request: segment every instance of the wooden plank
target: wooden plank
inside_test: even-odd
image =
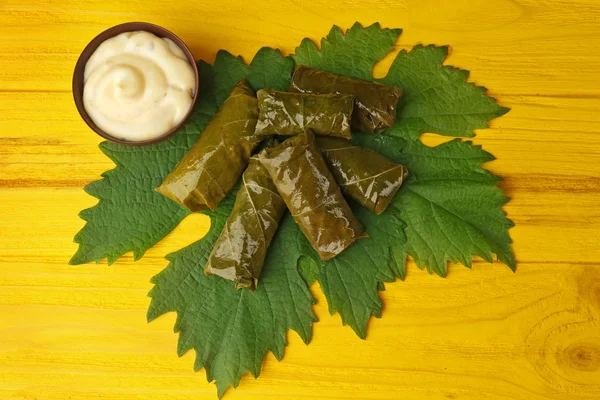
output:
[[[348,329],[340,329],[338,316],[328,317],[324,300],[317,287],[312,288],[319,302],[315,309],[321,321],[315,325],[315,340],[305,348],[295,334],[288,335],[291,343],[284,362],[278,363],[269,355],[260,381],[245,378],[235,395],[244,398],[306,398],[312,392],[318,398],[384,399],[389,398],[457,398],[570,399],[594,398],[600,387],[595,379],[598,360],[595,356],[600,300],[597,296],[600,277],[595,266],[560,264],[521,264],[521,270],[516,275],[499,265],[494,267],[477,263],[471,272],[461,267],[453,268],[450,279],[433,278],[411,266],[406,283],[389,285],[383,296],[386,306],[382,319],[371,322],[368,340],[361,341]],[[203,379],[191,372],[192,354],[178,360],[174,353],[173,314],[147,326],[144,317],[147,300],[143,295],[149,287],[146,268],[155,269],[154,260],[142,260],[137,267],[118,263],[112,268],[83,267],[97,283],[89,283],[74,268],[58,267],[50,287],[32,279],[25,282],[11,281],[11,274],[27,269],[32,277],[48,271],[43,262],[23,263],[12,271],[3,269],[0,278],[4,288],[15,288],[8,298],[0,297],[0,313],[7,321],[1,328],[4,341],[0,345],[0,387],[12,394],[10,387],[25,387],[27,396],[54,399],[64,398],[66,393],[77,398],[98,395],[111,399],[132,399],[154,396],[165,398],[188,398],[213,395],[213,388],[202,383]],[[52,301],[62,291],[63,301]]]
[[[54,90],[69,91],[73,66],[81,50],[99,32],[115,24],[135,20],[146,20],[167,27],[182,37],[197,58],[213,61],[217,50],[224,48],[249,60],[261,46],[273,46],[291,54],[304,36],[318,41],[331,27],[333,21],[340,26],[349,27],[359,18],[364,25],[379,21],[384,27],[400,27],[405,29],[398,43],[398,49],[409,49],[416,43],[451,44],[453,51],[450,63],[473,71],[473,80],[508,94],[549,95],[582,95],[599,97],[597,64],[600,59],[600,50],[592,38],[598,33],[597,20],[600,16],[600,3],[594,0],[576,1],[496,0],[487,2],[464,0],[442,7],[437,0],[410,0],[397,4],[381,1],[370,7],[351,1],[333,2],[322,1],[282,4],[265,0],[254,2],[235,1],[226,6],[219,3],[201,2],[180,2],[175,10],[170,2],[129,1],[125,9],[114,0],[107,2],[101,10],[97,4],[76,0],[56,2],[4,0],[0,13],[0,25],[3,33],[0,42],[0,90]],[[384,73],[388,58],[377,71],[378,76]]]
[[[511,232],[519,265],[515,275],[504,266],[476,260],[472,270],[451,265],[448,279],[433,278],[410,263],[406,282],[385,285],[383,318],[371,321],[367,341],[360,341],[336,316],[330,316],[318,285],[310,288],[318,301],[315,311],[319,317],[310,346],[304,346],[298,336],[291,332],[283,363],[268,355],[259,380],[245,376],[238,390],[228,392],[226,398],[255,399],[600,399],[600,130],[600,3],[596,0],[460,0],[443,4],[437,0],[375,1],[367,3],[349,0],[292,2],[208,2],[106,1],[101,4],[79,0],[3,0],[0,9],[0,239],[0,399],[184,399],[215,398],[215,387],[193,371],[193,353],[177,358],[173,313],[147,325],[145,318],[151,277],[167,265],[164,256],[200,238],[209,229],[209,218],[197,215],[186,218],[177,229],[134,264],[130,253],[110,267],[102,265],[67,266],[76,247],[71,238],[84,224],[76,213],[97,203],[81,189],[114,165],[96,148],[100,140],[79,120],[70,93],[71,71],[80,51],[99,31],[123,21],[144,20],[161,24],[183,37],[198,58],[211,61],[221,47],[248,60],[261,46],[270,45],[290,54],[303,37],[321,38],[334,23],[347,28],[358,18],[364,25],[379,21],[383,26],[405,28],[395,52],[421,42],[453,45],[448,64],[471,70],[471,80],[487,87],[511,112],[477,134],[474,141],[499,158],[485,166],[505,179],[501,186],[512,199],[505,208],[516,227]],[[393,57],[392,53],[375,67],[375,76],[383,76]],[[449,139],[425,134],[423,142],[433,146]]]

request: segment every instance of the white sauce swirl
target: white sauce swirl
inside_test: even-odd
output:
[[[142,141],[160,136],[182,121],[191,106],[195,81],[194,71],[181,49],[173,42],[166,38],[160,38],[149,32],[139,31],[122,33],[103,42],[92,55],[86,64],[84,75],[84,86],[83,101],[87,113],[98,127],[112,136],[129,141]]]

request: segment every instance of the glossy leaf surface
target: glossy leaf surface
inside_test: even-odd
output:
[[[363,228],[353,215],[341,192],[314,141],[314,136],[310,130],[291,138],[276,147],[265,149],[258,155],[261,162],[269,172],[274,183],[296,221],[313,247],[317,252],[322,260],[328,260],[339,254],[351,245],[356,240],[364,236]]]
[[[197,141],[157,189],[158,192],[193,211],[200,211],[207,208],[214,210],[219,203],[236,184],[247,165],[252,152],[262,139],[254,133],[258,114],[257,100],[252,90],[244,80],[240,80],[236,85]]]
[[[387,128],[393,126],[396,120],[397,104],[404,90],[400,87],[384,85],[380,83],[356,79],[301,65],[295,70],[289,90],[293,92],[310,93],[343,93],[355,95],[355,103],[352,118],[352,128],[368,133],[381,133]]]
[[[256,134],[297,135],[308,129],[319,135],[344,137],[350,140],[351,136],[350,124],[353,108],[354,96],[347,94],[310,94],[282,92],[271,89],[258,90],[259,119],[256,128]]]
[[[233,208],[214,246],[205,269],[207,275],[214,274],[235,282],[237,288],[247,288],[254,290],[258,281],[268,248],[277,229],[281,218],[286,209],[285,203],[277,191],[267,171],[254,156],[242,177],[242,182],[238,191]]]
[[[336,181],[344,193],[371,211],[380,214],[387,208],[408,174],[408,170],[403,165],[397,164],[377,152],[365,147],[358,146],[347,140],[327,137],[317,137],[316,141]]]

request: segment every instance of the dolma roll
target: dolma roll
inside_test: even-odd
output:
[[[255,289],[259,278],[269,245],[279,225],[280,220],[286,209],[285,203],[277,191],[267,171],[261,164],[256,157],[252,157],[246,170],[242,176],[242,182],[231,213],[228,218],[221,233],[216,242],[205,269],[207,275],[214,274],[235,282],[236,289],[241,288]]]
[[[368,133],[379,133],[395,124],[397,109],[397,104],[403,92],[403,88],[385,85],[375,82],[356,79],[304,66],[299,66],[294,72],[289,91],[305,93],[344,93],[354,95],[355,99],[352,120],[352,128]]]
[[[310,94],[283,92],[271,89],[262,89],[257,92],[259,111],[259,116],[255,133],[263,135],[271,134],[288,135],[297,135],[308,129],[312,130],[315,134],[351,138],[351,117],[353,109],[354,97],[349,94]]]
[[[228,97],[202,133],[200,137],[156,190],[160,193],[193,211],[199,211],[209,208],[213,210],[238,181],[247,165],[252,152],[262,139],[254,133],[258,116],[257,100],[253,91],[244,80],[240,80],[235,86]]]
[[[370,149],[354,145],[348,140],[330,137],[317,137],[316,141],[327,164],[342,192],[348,195],[374,213],[381,214],[388,206],[408,174],[408,170],[403,165],[397,164],[380,154]]]
[[[341,192],[314,141],[314,134],[310,131],[306,131],[285,141],[276,147],[268,148],[259,153],[259,159],[270,175],[279,193],[282,197],[295,220],[307,238],[322,260],[328,260],[339,254],[358,239],[366,236],[363,228],[353,215]]]

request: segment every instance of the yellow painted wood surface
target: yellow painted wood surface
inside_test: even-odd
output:
[[[227,392],[226,399],[600,399],[600,2],[596,0],[499,0],[305,1],[107,0],[101,3],[81,0],[0,0],[0,399],[215,399],[216,391],[203,374],[192,372],[193,354],[177,358],[173,313],[147,325],[145,318],[150,277],[165,267],[164,255],[198,239],[207,230],[207,218],[191,216],[173,233],[134,264],[129,254],[114,265],[67,266],[67,261],[76,249],[71,237],[84,225],[76,213],[96,202],[81,189],[113,165],[97,149],[98,138],[79,120],[70,93],[71,73],[78,54],[95,34],[117,23],[136,20],[152,21],[174,31],[190,45],[196,57],[212,61],[220,47],[250,59],[262,45],[272,45],[289,54],[305,35],[317,40],[335,24],[348,28],[356,19],[366,25],[379,20],[383,26],[405,28],[396,49],[407,49],[418,42],[453,45],[449,63],[472,71],[471,78],[513,110],[477,135],[476,142],[499,158],[486,167],[506,178],[502,186],[513,199],[505,208],[516,226],[511,232],[518,263],[516,275],[502,265],[476,262],[472,270],[452,265],[447,280],[431,276],[410,264],[407,281],[386,285],[383,318],[370,323],[367,341],[361,341],[335,316],[328,315],[324,297],[315,286],[317,322],[312,343],[307,346],[292,332],[283,362],[268,356],[259,380],[246,376],[238,389]],[[381,76],[393,58],[388,56],[375,70]],[[438,136],[425,135],[426,143],[440,143]]]

